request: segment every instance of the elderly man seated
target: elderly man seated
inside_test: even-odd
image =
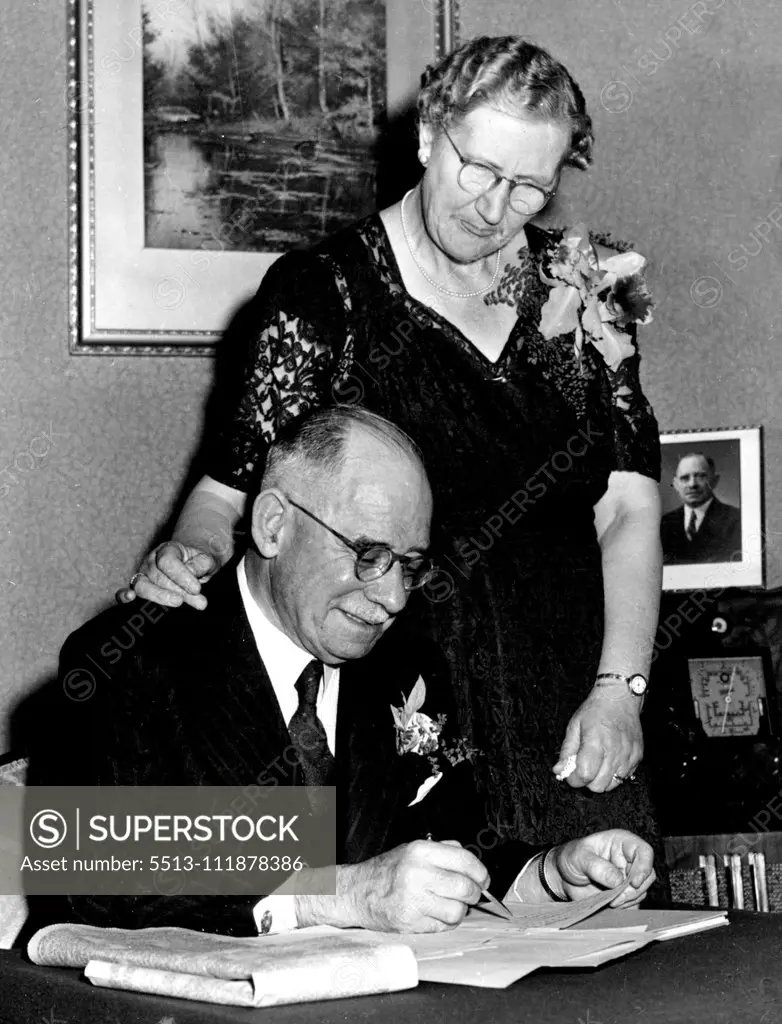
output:
[[[614,906],[637,905],[654,878],[651,847],[629,832],[614,830],[576,839],[547,851],[496,839],[482,860],[467,848],[486,827],[473,786],[474,772],[453,770],[452,785],[438,784],[413,807],[409,756],[398,756],[393,707],[423,678],[426,696],[420,712],[456,724],[446,671],[427,646],[394,625],[412,591],[425,585],[435,571],[427,555],[432,499],[424,468],[414,442],[389,422],[358,408],[336,407],[290,423],[273,445],[252,511],[252,543],[242,559],[207,585],[207,610],[155,608],[161,619],[117,659],[110,652],[130,646],[128,625],[139,604],[114,607],[69,637],[61,656],[62,693],[71,672],[102,651],[110,681],[102,680],[91,699],[75,703],[62,694],[57,726],[31,757],[31,784],[240,786],[255,782],[337,786],[339,829],[335,896],[107,896],[40,900],[34,924],[63,919],[117,927],[176,925],[241,936],[314,924],[389,930],[431,931],[458,925],[484,888],[525,901],[575,900],[628,880]],[[272,765],[288,768],[282,754],[294,746],[299,763],[282,776]]]

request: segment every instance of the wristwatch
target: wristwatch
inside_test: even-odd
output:
[[[596,682],[602,679],[614,679],[624,681],[633,695],[639,697],[646,694],[648,687],[648,680],[644,675],[637,673],[630,676],[625,676],[621,674],[608,672],[609,673],[601,673],[596,676]]]

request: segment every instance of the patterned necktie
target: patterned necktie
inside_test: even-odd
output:
[[[334,784],[336,761],[328,746],[325,729],[317,714],[317,697],[323,673],[323,663],[314,659],[304,668],[295,685],[299,696],[299,704],[289,723],[288,729],[301,766],[306,786],[325,786]]]
[[[688,541],[692,541],[697,533],[697,520],[695,511],[693,508],[690,512],[690,517],[685,531]]]

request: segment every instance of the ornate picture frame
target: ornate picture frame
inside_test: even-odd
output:
[[[663,546],[663,591],[713,590],[744,587],[761,588],[765,586],[765,541],[763,525],[763,503],[762,432],[759,426],[685,431],[661,434],[662,458],[661,494],[663,507],[661,534]],[[712,476],[711,483],[699,483],[692,478],[699,469]]]
[[[68,0],[69,263],[70,304],[69,342],[71,354],[212,356],[218,339],[240,306],[254,293],[263,275],[279,253],[253,251],[149,248],[145,247],[142,61],[143,51],[142,0]],[[401,117],[414,101],[423,66],[452,46],[455,14],[450,0],[422,0],[422,4],[406,4],[399,0],[386,0],[387,120]],[[183,0],[161,0],[154,8],[161,16],[182,6]]]

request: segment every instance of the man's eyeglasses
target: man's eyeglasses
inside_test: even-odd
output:
[[[422,587],[435,575],[435,566],[430,558],[418,555],[403,555],[397,554],[385,544],[373,543],[355,543],[331,527],[313,513],[289,497],[288,501],[295,507],[335,536],[355,554],[356,558],[354,569],[356,577],[363,582],[369,582],[379,578],[386,574],[396,562],[400,562],[404,589],[408,591]]]
[[[540,211],[556,193],[556,189],[547,190],[529,183],[506,177],[497,173],[491,168],[479,162],[466,159],[461,153],[445,127],[442,128],[461,163],[457,178],[458,183],[463,190],[474,195],[480,195],[490,191],[504,181],[510,182],[509,204],[514,211],[524,214],[531,214]]]

